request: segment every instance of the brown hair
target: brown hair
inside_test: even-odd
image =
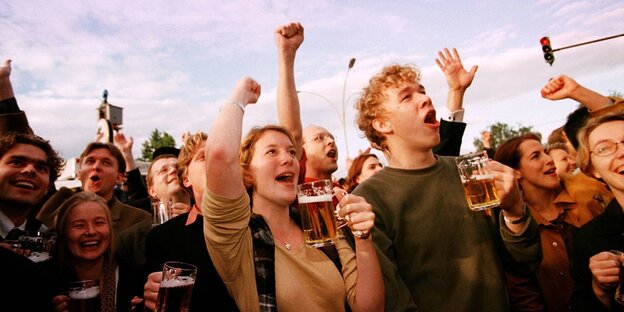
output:
[[[111,264],[113,260],[114,242],[114,237],[112,221],[109,209],[106,202],[103,198],[92,192],[83,191],[73,195],[60,206],[56,212],[54,229],[57,233],[54,258],[61,268],[61,270],[67,270],[74,273],[75,266],[73,261],[74,257],[67,246],[67,232],[69,225],[68,217],[72,209],[81,204],[87,202],[93,202],[102,207],[105,212],[109,226],[110,236],[110,243],[104,255],[104,260]]]
[[[2,158],[8,151],[12,149],[18,144],[23,144],[35,146],[43,150],[47,157],[46,162],[49,168],[49,182],[52,183],[58,178],[65,164],[65,162],[52,147],[48,141],[34,134],[28,134],[12,132],[0,136],[0,158]]]
[[[97,149],[103,149],[108,150],[117,161],[118,165],[118,172],[125,174],[126,164],[123,155],[119,149],[112,143],[92,142],[85,149],[80,156],[81,163],[88,154]]]
[[[356,157],[353,161],[349,169],[347,177],[345,182],[348,194],[352,192],[358,184],[357,179],[361,175],[364,164],[368,158],[373,157],[377,159],[377,156],[374,154],[363,154]]]
[[[269,125],[262,127],[256,127],[252,128],[241,142],[239,158],[242,171],[244,185],[249,192],[253,187],[253,178],[249,172],[249,166],[253,157],[254,149],[256,143],[263,134],[268,131],[276,131],[286,135],[294,146],[296,144],[293,135],[285,128],[278,125]]]
[[[387,145],[385,141],[385,136],[377,131],[373,126],[373,120],[384,116],[385,112],[382,105],[386,99],[385,92],[387,89],[399,87],[403,82],[420,82],[421,74],[420,70],[412,65],[403,65],[393,64],[382,69],[382,71],[371,78],[368,85],[362,90],[362,95],[355,105],[358,112],[356,117],[356,121],[359,129],[364,132],[365,136],[372,144],[376,148],[383,150],[387,150]]]
[[[615,121],[624,121],[624,112],[618,112],[616,113],[608,114],[603,116],[590,119],[584,127],[580,131],[578,137],[579,145],[577,153],[577,165],[581,170],[584,173],[590,176],[593,176],[593,169],[590,156],[591,151],[591,147],[589,145],[589,135],[599,126],[605,123]]]
[[[541,139],[537,134],[531,133],[526,133],[519,136],[513,137],[505,141],[498,146],[493,159],[514,169],[518,169],[521,156],[518,150],[519,146],[525,141],[530,140],[535,140],[541,143]]]

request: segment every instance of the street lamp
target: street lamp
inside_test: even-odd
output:
[[[342,101],[342,105],[341,110],[330,100],[326,97],[320,94],[313,92],[307,91],[297,90],[297,93],[311,94],[317,96],[321,98],[325,101],[330,104],[331,107],[335,110],[339,117],[339,121],[340,121],[343,132],[345,143],[345,148],[347,159],[351,158],[350,157],[348,145],[347,133],[346,126],[346,112],[345,108],[346,104],[345,97],[346,89],[346,85],[349,73],[349,72],[353,67],[355,63],[356,59],[352,57],[349,62],[343,86]]]

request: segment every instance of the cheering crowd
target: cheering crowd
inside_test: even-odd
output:
[[[304,40],[304,28],[297,22],[278,27],[274,33],[278,56],[277,123],[241,132],[247,105],[255,105],[261,94],[261,84],[250,77],[241,77],[210,129],[188,136],[181,148],[157,148],[144,183],[132,154],[132,140],[118,130],[112,143],[91,142],[80,155],[80,191],[53,187],[64,163],[45,137],[32,132],[25,112],[19,109],[10,80],[11,61],[0,68],[0,261],[5,267],[1,306],[16,301],[22,311],[67,311],[71,303],[67,291],[73,281],[98,280],[101,311],[155,311],[163,277],[163,263],[174,260],[195,265],[197,270],[189,311],[616,311],[624,308],[615,298],[624,259],[624,100],[599,94],[562,75],[549,80],[539,92],[547,100],[573,99],[580,104],[563,126],[552,133],[544,145],[539,135],[529,133],[509,139],[492,149],[484,135],[500,206],[479,212],[469,210],[455,160],[459,153],[465,128],[463,98],[477,74],[477,65],[466,71],[456,50],[441,49],[435,61],[447,80],[448,98],[440,119],[421,82],[421,71],[410,65],[391,64],[372,77],[356,103],[356,124],[375,149],[382,151],[386,165],[367,150],[352,161],[344,186],[334,182],[336,214],[347,223],[335,245],[319,248],[306,247],[297,200],[297,184],[333,178],[339,153],[332,134],[321,125],[305,125],[301,117],[294,76],[296,52]],[[28,258],[33,252],[19,239],[32,233],[55,233],[56,241],[48,259],[36,263]],[[171,203],[172,220],[154,226],[151,201]],[[123,197],[117,197],[116,186],[123,184],[128,188]]]

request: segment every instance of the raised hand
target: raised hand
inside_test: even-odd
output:
[[[564,75],[562,75],[555,78],[549,80],[543,88],[540,91],[542,97],[551,100],[557,100],[569,98],[572,98],[575,92],[579,89],[580,85],[576,81],[569,77]]]
[[[471,84],[479,66],[473,66],[470,71],[466,71],[461,61],[461,59],[456,49],[454,47],[452,55],[446,47],[443,51],[438,51],[439,60],[438,58],[434,59],[436,63],[446,76],[447,83],[450,90],[466,90]]]
[[[501,208],[514,215],[520,216],[522,213],[523,203],[517,180],[517,176],[516,171],[512,168],[490,159],[489,166],[493,174],[494,174],[495,184],[501,203]]]
[[[235,87],[231,96],[230,100],[236,103],[240,103],[244,105],[256,103],[261,93],[261,87],[259,83],[258,83],[250,77],[244,75],[237,83]]]
[[[288,24],[283,25],[277,28],[274,33],[275,43],[279,50],[284,51],[289,51],[293,52],[297,50],[302,43],[304,39],[304,28],[299,22],[293,22]]]
[[[12,67],[11,69],[11,64],[12,60],[8,59],[7,59],[1,67],[0,65],[0,79],[8,79],[11,73]]]
[[[132,137],[126,138],[124,134],[120,131],[118,131],[115,135],[113,139],[115,146],[123,153],[131,153],[133,145],[133,139]]]

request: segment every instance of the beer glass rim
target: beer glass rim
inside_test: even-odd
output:
[[[329,179],[322,179],[320,180],[319,180],[307,182],[302,183],[297,185],[298,187],[307,185],[322,184],[326,184],[331,186],[332,185],[332,181]]]
[[[477,152],[473,152],[457,156],[456,159],[462,159],[473,158],[477,156],[481,156],[487,158],[489,158],[486,151],[475,151]]]
[[[184,270],[194,271],[196,272],[197,271],[197,267],[195,265],[188,263],[180,261],[168,261],[166,262],[165,262],[163,267],[167,267],[179,269]]]

